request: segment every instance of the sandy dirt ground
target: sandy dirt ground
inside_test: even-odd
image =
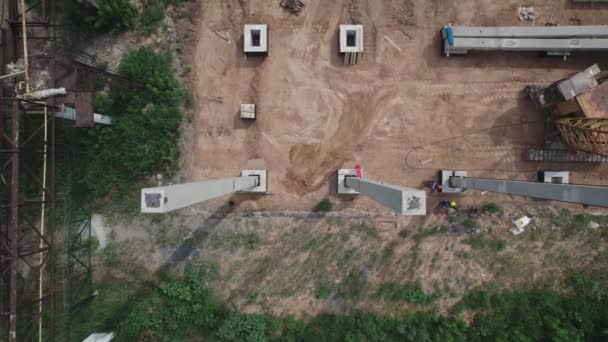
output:
[[[334,198],[336,169],[362,164],[368,178],[420,189],[440,169],[470,170],[470,175],[514,179],[532,179],[538,169],[568,169],[573,182],[607,184],[608,178],[599,174],[607,168],[596,165],[547,165],[522,161],[525,150],[542,144],[541,116],[521,92],[528,84],[547,84],[597,63],[605,70],[608,66],[602,55],[580,54],[567,58],[541,57],[534,53],[480,53],[448,58],[441,56],[439,30],[448,23],[467,25],[532,25],[517,19],[518,1],[470,0],[459,1],[385,0],[305,0],[306,7],[299,16],[293,16],[279,6],[279,1],[259,0],[202,0],[193,64],[194,92],[196,107],[191,145],[185,151],[185,182],[238,175],[243,168],[266,168],[269,173],[269,195],[260,197],[238,195],[202,204],[201,209],[214,210],[233,200],[242,208],[258,210],[308,210],[324,197],[333,197],[338,209],[355,208],[382,211],[376,204],[362,196],[347,200]],[[573,6],[569,0],[537,0],[528,2],[539,14],[536,25],[549,23],[590,25],[608,23],[608,7]],[[358,65],[345,67],[337,51],[337,29],[340,24],[350,23],[353,18],[364,25],[364,58]],[[244,23],[269,24],[269,56],[245,58],[242,53],[242,32]],[[249,124],[239,118],[240,103],[256,103],[258,120]],[[480,201],[474,193],[461,199],[464,204]],[[487,194],[483,201],[509,199],[505,196]],[[393,47],[385,37],[393,41],[400,49]]]

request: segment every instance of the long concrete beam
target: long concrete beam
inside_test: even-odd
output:
[[[557,54],[566,52],[583,51],[608,51],[608,39],[539,39],[529,38],[521,39],[481,38],[458,38],[454,37],[450,45],[447,39],[444,42],[444,54],[466,54],[469,50],[488,51],[544,51]]]
[[[232,193],[244,190],[252,189],[260,185],[260,176],[243,176],[241,177],[229,178],[199,182],[174,185],[151,188],[145,188],[141,190],[141,211],[144,213],[165,213],[182,208],[204,201]]]
[[[562,184],[519,181],[461,177],[450,177],[449,181],[450,187],[457,188],[482,190],[536,198],[589,205],[595,206],[608,207],[608,187],[602,186],[584,185]]]
[[[356,177],[345,177],[345,186],[369,197],[402,215],[426,215],[426,194],[424,191],[378,182]]]
[[[593,26],[525,26],[503,27],[480,27],[458,26],[451,26],[452,34],[454,38],[542,38],[546,39],[553,38],[608,38],[608,25],[595,25]]]

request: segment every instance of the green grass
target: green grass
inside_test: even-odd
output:
[[[232,251],[237,250],[243,248],[250,250],[255,250],[260,240],[258,235],[254,232],[248,231],[249,232],[233,231],[224,231],[222,232],[218,232],[211,234],[208,238],[210,245],[214,248],[226,248]],[[196,247],[196,244],[191,245]]]
[[[468,218],[463,221],[463,226],[469,230],[472,230],[476,228],[477,227],[477,223],[474,219]]]
[[[378,234],[377,230],[373,227],[365,223],[358,223],[350,225],[351,230],[357,233],[360,233],[366,235],[367,237],[375,239],[379,237]]]
[[[506,240],[499,239],[484,235],[480,234],[476,234],[464,240],[463,239],[463,243],[470,245],[472,249],[477,250],[483,250],[495,252],[500,252],[506,248]]]
[[[314,294],[317,299],[326,299],[330,297],[332,293],[332,289],[330,287],[321,285],[323,286],[321,286],[317,287]]]
[[[278,296],[287,298],[292,297],[296,295],[296,290],[295,290],[291,288],[285,288],[278,292]]]
[[[381,262],[383,265],[387,264],[391,261],[394,256],[395,252],[395,250],[399,244],[399,242],[397,241],[392,241],[383,249],[381,257]]]
[[[434,226],[433,228],[424,230],[418,232],[412,237],[414,241],[418,243],[427,238],[431,236],[439,235],[444,234],[448,232],[448,228],[445,226]]]
[[[138,289],[113,279],[111,288],[99,286],[100,294],[98,298],[79,307],[69,322],[61,315],[58,320],[59,339],[64,340],[67,329],[62,328],[70,324],[71,340],[81,340],[92,331],[115,331],[117,341],[188,341],[196,337],[204,340],[239,341],[490,341],[550,340],[571,341],[604,341],[607,335],[605,323],[608,316],[608,298],[593,277],[585,274],[573,274],[566,291],[559,292],[543,289],[531,289],[516,291],[502,291],[489,288],[468,293],[453,309],[452,313],[441,316],[433,312],[413,312],[383,316],[357,311],[342,315],[323,314],[303,320],[260,314],[248,314],[237,312],[215,302],[201,275],[187,267],[184,277],[168,276],[149,288]],[[426,293],[417,282],[408,284],[386,283],[377,292],[379,296],[389,301],[426,305],[435,299],[435,295]],[[361,271],[354,271],[340,284],[354,289],[350,296],[355,298],[362,293]],[[467,309],[467,325],[458,314]],[[331,291],[327,288],[320,297],[328,297]]]
[[[348,274],[340,283],[338,287],[337,295],[342,298],[357,301],[361,298],[363,292],[367,285],[366,277],[363,271],[359,269],[352,269]]]

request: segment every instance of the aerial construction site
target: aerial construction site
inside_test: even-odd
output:
[[[0,198],[0,339],[12,341],[168,341],[360,340],[365,341],[605,340],[608,302],[608,68],[608,2],[579,0],[539,1],[299,0],[44,0],[40,2],[3,0],[1,5]]]

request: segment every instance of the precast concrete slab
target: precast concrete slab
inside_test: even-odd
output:
[[[260,186],[262,178],[265,180],[265,172],[264,176],[260,175],[246,176],[182,184],[164,186],[152,188],[145,188],[141,190],[141,213],[165,213],[190,206],[200,202],[243,190],[252,190]]]
[[[422,190],[413,189],[395,185],[379,182],[357,177],[345,177],[345,183],[346,187],[354,189],[359,193],[367,196],[395,211],[400,215],[408,216],[417,215],[426,215],[426,192]]]

